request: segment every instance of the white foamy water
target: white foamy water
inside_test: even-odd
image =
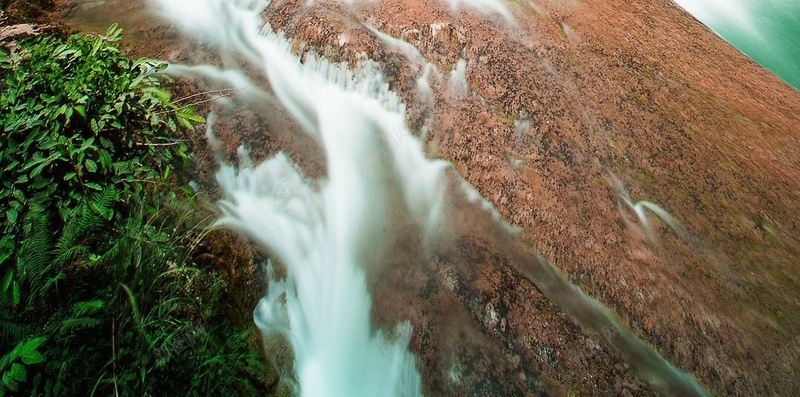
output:
[[[434,235],[441,225],[445,162],[425,160],[419,142],[412,137],[405,124],[404,107],[383,81],[375,64],[365,61],[356,72],[309,55],[303,65],[288,50],[288,42],[281,36],[261,28],[257,18],[263,2],[184,1],[166,0],[159,3],[166,14],[183,27],[207,37],[228,52],[234,51],[264,71],[272,93],[258,89],[241,72],[207,67],[172,67],[173,72],[203,76],[218,83],[249,86],[240,96],[273,96],[326,152],[327,176],[323,179],[310,179],[283,153],[253,167],[245,157],[240,169],[225,165],[216,176],[227,197],[222,204],[225,214],[220,223],[243,231],[272,251],[287,269],[286,279],[271,282],[268,294],[255,311],[256,322],[265,333],[281,333],[289,339],[295,355],[294,367],[301,396],[412,396],[421,394],[420,377],[415,367],[416,358],[406,349],[411,335],[411,324],[400,323],[390,337],[370,325],[371,302],[364,271],[378,262],[388,234],[395,228],[395,221],[415,222],[424,235]],[[191,8],[191,13],[178,12]]]
[[[713,24],[719,21],[727,20],[740,26],[740,28],[755,34],[756,29],[751,17],[751,13],[748,9],[747,3],[735,0],[673,0],[679,5],[700,20],[705,22]]]

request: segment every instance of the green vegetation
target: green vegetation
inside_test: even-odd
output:
[[[192,122],[203,121],[191,108],[175,105],[156,74],[163,66],[148,60],[134,61],[122,55],[112,43],[121,37],[121,30],[113,25],[104,37],[46,35],[19,41],[12,52],[0,47],[0,175],[0,394],[61,396],[88,395],[180,395],[264,394],[266,375],[254,327],[226,318],[230,303],[225,292],[231,281],[227,271],[194,259],[206,235],[207,219],[197,210],[193,189],[180,187],[174,169],[183,170],[191,163],[188,144],[174,138],[180,128],[192,128]]]

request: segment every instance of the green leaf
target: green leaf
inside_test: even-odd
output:
[[[74,109],[76,113],[77,113],[84,118],[86,118],[86,109],[85,105],[77,105],[72,109]]]
[[[105,137],[100,136],[100,144],[102,148],[108,149],[112,149],[113,145],[110,140]],[[119,128],[123,127],[121,125],[117,126],[113,123],[112,124],[115,128]],[[114,122],[118,124],[116,121]]]
[[[12,302],[13,306],[18,306],[21,300],[21,296],[19,286],[17,282],[16,281],[12,281]]]
[[[49,150],[59,145],[59,142],[55,139],[48,139],[39,143],[39,149],[42,150]],[[50,133],[55,133],[58,131],[53,131]]]
[[[24,194],[21,190],[16,189],[12,191],[12,195],[19,201],[21,202],[25,202],[26,200],[26,198]]]
[[[65,115],[66,123],[68,124],[71,118],[74,111],[74,108],[72,107],[68,107],[65,105],[63,105],[64,110],[63,113]]]
[[[10,352],[0,358],[0,364],[3,364],[0,367],[5,366],[20,357],[22,347],[24,343],[18,343]]]
[[[18,216],[18,211],[14,209],[8,209],[6,215],[9,223],[16,223]]]
[[[36,180],[30,185],[30,188],[34,190],[38,190],[44,188],[48,186],[54,186],[51,180],[45,178],[41,178]]]
[[[83,151],[93,147],[95,138],[93,137],[91,137],[89,138],[81,144],[81,146],[79,150]]]
[[[14,240],[12,236],[4,236],[0,241],[0,264],[10,257],[13,254],[15,246]]]
[[[6,171],[11,171],[15,169],[20,163],[20,162],[16,160],[12,160],[10,164],[6,165],[5,170]]]
[[[47,340],[47,336],[42,336],[26,341],[22,348],[21,347],[22,354],[35,351],[37,349]]]
[[[10,286],[13,279],[14,274],[13,270],[11,270],[7,272],[2,284],[2,290],[1,292],[5,293],[8,289]]]
[[[13,363],[10,370],[12,379],[19,382],[25,382],[27,378],[27,372],[24,366],[18,363]]]
[[[94,299],[94,300],[79,302],[74,306],[80,310],[94,313],[101,309],[105,306],[105,302],[100,299]]]
[[[44,357],[40,352],[36,351],[32,351],[28,352],[23,352],[21,356],[22,362],[27,365],[37,364],[46,361]]]
[[[121,39],[123,30],[118,25],[118,23],[113,23],[107,30],[106,34],[104,38],[106,41],[111,42],[119,41]]]
[[[102,206],[95,203],[91,204],[92,209],[93,209],[105,219],[107,220],[111,220],[112,219],[114,215],[114,211],[113,209]]]
[[[18,386],[17,382],[13,380],[12,376],[10,371],[8,371],[3,373],[3,383],[6,387],[12,391],[16,391],[18,390]]]
[[[102,190],[102,186],[100,184],[93,182],[88,182],[84,185],[89,188],[97,191],[101,191]]]
[[[196,114],[192,109],[188,108],[176,111],[176,115],[180,118],[200,123],[205,123],[206,119],[200,115]]]
[[[170,102],[171,96],[169,92],[161,88],[155,87],[150,87],[143,91],[148,94],[151,94],[157,98],[161,102],[166,104],[166,103]]]
[[[111,154],[106,150],[100,150],[100,155],[99,160],[101,168],[106,172],[108,171],[113,163],[113,160]]]
[[[85,166],[88,171],[92,173],[95,173],[97,170],[97,165],[93,160],[89,159],[87,159],[85,163]]]

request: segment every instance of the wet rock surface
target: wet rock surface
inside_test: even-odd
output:
[[[510,3],[517,25],[465,9],[456,12],[436,2],[412,0],[368,3],[350,8],[331,2],[305,7],[305,1],[274,1],[263,14],[273,27],[293,38],[295,51],[313,49],[335,60],[354,63],[362,51],[380,63],[387,80],[407,104],[410,124],[425,134],[429,155],[444,158],[485,197],[573,282],[617,313],[623,323],[675,365],[691,373],[715,395],[787,395],[800,388],[797,337],[800,333],[800,217],[800,94],[730,46],[668,0],[585,2],[544,0]],[[414,258],[413,238],[390,249],[387,261],[420,266],[386,266],[372,278],[390,287],[375,289],[375,318],[382,325],[409,318],[414,326],[412,348],[418,355],[429,395],[647,395],[652,393],[598,337],[582,330],[526,280],[492,245],[492,228],[481,228],[480,214],[455,202],[463,214],[454,221],[462,234],[443,251]],[[91,23],[81,23],[75,13],[65,20],[101,31],[117,17],[130,25],[127,46],[132,53],[183,62],[203,48],[203,44],[179,42],[176,29],[141,11],[141,2],[111,0],[92,8]],[[261,157],[282,148],[323,174],[318,155],[309,155],[281,129],[254,121],[237,121],[219,131],[229,155],[244,141]],[[670,213],[682,225],[676,230],[650,212],[651,231],[621,199],[627,195],[634,202],[647,199]],[[379,40],[371,27],[416,47],[418,55]],[[210,155],[200,164],[199,178],[210,179],[216,166]],[[453,84],[463,58],[466,89]],[[428,68],[430,92],[419,89],[418,79]],[[130,13],[109,12],[124,3]]]

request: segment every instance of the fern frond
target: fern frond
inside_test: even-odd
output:
[[[31,286],[30,292],[30,296],[29,300],[35,302],[41,300],[48,294],[53,287],[58,288],[58,283],[66,277],[63,271],[58,271],[58,273],[53,276],[49,277],[46,282],[37,284]]]
[[[120,253],[122,252],[121,245],[121,240],[118,236],[117,238],[113,239],[110,246],[105,251],[100,258],[101,261],[113,263],[119,259],[116,258],[120,258]]]
[[[0,318],[0,341],[2,341],[4,346],[13,346],[30,334],[30,327],[26,324],[21,323],[11,320],[13,319]]]
[[[32,211],[25,219],[25,236],[20,246],[20,250],[17,257],[17,263],[18,275],[20,284],[25,284],[30,290],[37,289],[47,281],[48,275],[52,273],[55,267],[50,226],[46,216],[41,213]]]
[[[96,314],[102,311],[106,305],[104,301],[100,299],[92,299],[94,300],[78,302],[73,305],[72,315],[75,316],[83,317],[91,315]]]
[[[55,260],[57,264],[63,265],[71,263],[78,261],[82,258],[86,257],[90,252],[89,247],[81,244],[69,246],[70,245],[66,244],[60,247],[57,247],[57,256]]]
[[[68,308],[64,307],[54,315],[45,327],[46,332],[58,335],[59,340],[67,339],[73,337],[76,331],[87,329],[95,328],[103,324],[106,307],[106,303],[101,299],[92,299],[92,300],[76,302]]]
[[[81,317],[77,318],[69,318],[62,321],[59,328],[59,335],[71,334],[78,330],[82,329],[93,328],[97,327],[102,324],[102,320],[98,318],[88,317]]]
[[[62,265],[82,260],[90,253],[103,253],[109,246],[113,246],[116,237],[115,233],[110,232],[107,223],[114,215],[114,205],[120,201],[120,191],[109,185],[105,190],[94,194],[80,205],[76,211],[76,215],[69,219],[63,229],[62,235],[56,244],[57,252],[57,262]]]
[[[83,204],[73,217],[69,219],[65,225],[61,236],[56,244],[57,260],[61,265],[77,259],[75,248],[85,246],[85,241],[86,237],[96,230],[103,226],[103,220],[98,213],[89,210],[86,204]]]
[[[115,204],[121,200],[121,192],[112,185],[108,185],[103,191],[96,193],[90,198],[89,205],[92,210],[106,219],[110,219],[113,214],[113,208]]]

